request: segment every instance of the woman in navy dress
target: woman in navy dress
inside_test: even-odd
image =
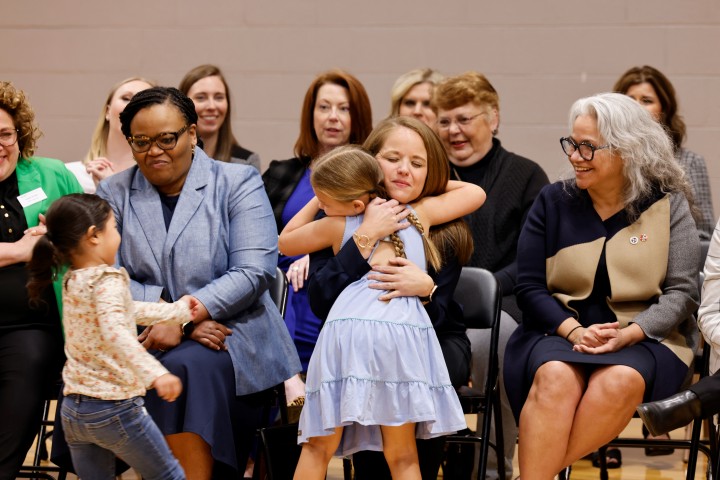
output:
[[[689,202],[690,188],[682,169],[674,160],[671,140],[649,113],[628,97],[618,94],[604,94],[577,100],[570,113],[571,135],[560,142],[574,170],[574,177],[545,187],[534,203],[520,237],[518,252],[518,284],[515,290],[525,319],[510,339],[505,358],[505,384],[514,413],[519,419],[519,461],[522,480],[551,479],[563,468],[610,441],[625,428],[642,399],[663,398],[677,391],[688,374],[699,336],[692,316],[698,304],[697,275],[699,244]]]

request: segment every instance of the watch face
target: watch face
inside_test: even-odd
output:
[[[188,336],[193,332],[194,328],[194,323],[191,321],[184,324],[182,329],[183,331],[183,335],[187,337]]]

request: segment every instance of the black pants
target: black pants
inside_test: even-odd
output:
[[[719,371],[712,375],[701,379],[696,383],[690,386],[689,390],[695,393],[701,402],[702,416],[707,417],[720,413],[720,371]],[[705,348],[709,348],[707,345]]]
[[[9,480],[14,479],[27,454],[40,425],[43,403],[50,393],[59,376],[63,361],[61,335],[45,330],[17,330],[0,334],[0,411],[4,417],[0,424],[0,480]]]
[[[469,378],[471,357],[469,340],[465,337],[451,336],[439,336],[438,338],[453,386],[457,387],[467,384]],[[353,454],[353,463],[356,480],[391,480],[390,470],[382,452],[364,451]],[[423,480],[436,480],[444,453],[444,437],[440,437],[427,440],[417,440],[417,446],[421,473]]]

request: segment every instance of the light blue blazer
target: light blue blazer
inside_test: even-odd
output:
[[[284,322],[268,292],[277,264],[277,231],[275,221],[258,171],[252,167],[212,160],[198,147],[168,229],[165,227],[159,194],[136,166],[110,177],[98,185],[97,194],[111,203],[122,239],[117,261],[130,274],[132,295],[135,300],[157,302],[164,287],[175,300],[188,293],[202,302],[214,320],[224,324],[234,332],[225,340],[234,365],[237,395],[257,392],[278,384],[302,370],[299,359]]]

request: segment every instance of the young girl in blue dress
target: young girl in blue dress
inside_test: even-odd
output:
[[[363,450],[379,450],[385,453],[393,478],[420,478],[415,438],[431,438],[448,434],[467,427],[461,407],[450,381],[440,347],[429,318],[418,297],[398,297],[381,302],[382,291],[369,288],[370,281],[364,276],[346,288],[335,302],[322,329],[308,368],[305,406],[301,415],[298,441],[304,446],[294,478],[324,478],[328,462],[333,454],[344,456]],[[369,263],[382,266],[395,257],[405,257],[420,266],[431,265],[437,270],[440,266],[440,255],[425,234],[431,227],[466,215],[482,205],[486,196],[480,187],[462,182],[449,182],[445,193],[436,197],[426,197],[408,206],[402,214],[409,221],[386,241],[371,238],[359,231],[366,205],[376,197],[384,198],[383,175],[377,160],[358,147],[341,147],[322,157],[313,168],[311,180],[316,196],[286,226],[279,238],[279,249],[288,256],[330,248],[337,252],[345,242],[354,241],[360,249],[370,252]],[[408,168],[426,175],[430,159],[420,154],[410,160]],[[313,221],[320,208],[327,217]],[[408,187],[412,188],[413,179],[407,178]]]

